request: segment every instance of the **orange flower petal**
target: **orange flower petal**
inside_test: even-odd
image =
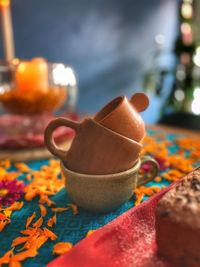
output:
[[[22,267],[21,263],[16,261],[11,260],[9,264],[9,267]]]
[[[41,227],[42,223],[43,225],[43,217],[40,217],[36,222],[32,224],[34,228],[35,227],[37,228]]]
[[[31,228],[33,229],[31,229],[30,227],[29,229],[21,230],[20,233],[22,233],[22,234],[31,236],[32,235],[36,232],[36,229]]]
[[[135,202],[135,206],[139,205],[141,203],[144,196],[144,194],[140,194],[142,195],[137,196],[137,198]]]
[[[47,228],[45,226],[44,230],[44,234],[52,240],[56,240],[57,239],[57,235],[55,234]]]
[[[0,212],[0,220],[2,220],[6,219],[6,215]]]
[[[28,167],[29,166],[24,163],[15,163],[15,166],[18,170],[19,171],[23,173],[29,172],[32,170]]]
[[[72,204],[68,204],[68,205],[72,210],[74,215],[77,215],[78,213],[78,209],[77,205],[70,203]]]
[[[13,240],[12,243],[11,247],[14,247],[20,244],[25,243],[28,239],[30,237],[26,236],[24,237],[18,237]]]
[[[52,208],[51,210],[54,212],[63,212],[69,210],[69,207],[65,207],[67,208]]]
[[[35,257],[38,253],[35,249],[29,249],[27,250],[26,250],[14,255],[12,258],[13,261],[18,262],[19,262],[31,257]]]
[[[37,250],[38,249],[48,240],[48,237],[46,236],[42,236],[38,237],[38,239],[34,242],[34,246]]]
[[[49,196],[41,194],[40,197],[40,201],[39,202],[43,204],[46,203],[48,204],[48,206],[56,205],[54,204],[56,203],[47,197]]]
[[[24,203],[23,201],[19,202],[15,202],[9,207],[4,210],[16,211],[14,210],[19,210],[23,207]]]
[[[10,160],[6,159],[7,160],[0,161],[0,167],[5,168],[3,169],[7,169],[11,167],[11,165]]]
[[[31,223],[36,216],[36,215],[35,211],[31,216],[27,218],[26,224],[26,228],[28,228]]]
[[[72,243],[68,242],[60,242],[56,244],[55,243],[53,250],[53,254],[57,254],[60,255],[65,253],[69,251],[72,247],[73,246]]]
[[[25,193],[25,198],[27,201],[31,201],[37,194],[37,190],[27,190],[29,191]]]
[[[10,259],[13,254],[13,250],[11,250],[7,251],[0,259],[0,267],[1,265],[1,264],[5,264],[9,263]]]
[[[0,232],[2,232],[5,227],[8,223],[11,223],[8,221],[0,221]]]
[[[57,219],[56,218],[56,214],[54,214],[54,216],[48,220],[47,224],[50,228],[51,227],[56,224]]]
[[[93,234],[96,230],[89,230],[86,235],[86,237],[87,237]]]
[[[41,204],[39,205],[40,209],[42,218],[43,217],[45,217],[47,213],[46,207],[44,205]]]
[[[12,211],[10,210],[4,210],[4,213],[7,218],[10,218],[11,217]]]
[[[5,169],[1,167],[0,168],[0,177],[5,177],[3,176],[7,173]]]

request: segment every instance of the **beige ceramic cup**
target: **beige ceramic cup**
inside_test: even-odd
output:
[[[69,169],[76,172],[86,174],[97,174],[95,175],[103,174],[118,173],[130,169],[134,165],[138,158],[142,147],[142,145],[117,133],[114,132],[91,119],[86,119],[80,123],[63,118],[59,118],[50,122],[45,131],[45,143],[50,152],[62,160],[65,166]],[[75,131],[75,136],[68,151],[61,150],[56,145],[53,138],[53,133],[56,128],[61,126],[65,126],[71,128]]]
[[[104,126],[120,134],[138,142],[142,140],[145,134],[145,127],[144,122],[139,113],[139,112],[143,111],[148,107],[149,103],[148,97],[143,93],[137,93],[132,96],[129,101],[125,96],[121,96],[116,98],[110,102],[104,107],[94,116],[94,120]]]
[[[66,181],[66,188],[70,196],[74,203],[83,208],[90,211],[97,212],[107,212],[111,211],[115,209],[127,201],[132,196],[137,185],[143,184],[154,179],[158,172],[159,168],[157,162],[153,159],[149,157],[144,157],[139,159],[133,167],[125,171],[124,172],[106,175],[90,175],[74,172],[66,168],[61,161],[61,169]],[[139,172],[141,165],[148,162],[152,165],[152,170],[151,172],[140,175]]]

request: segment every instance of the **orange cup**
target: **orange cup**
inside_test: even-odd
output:
[[[108,174],[121,172],[129,169],[134,166],[135,162],[138,160],[142,145],[133,140],[116,133],[91,119],[85,119],[83,122],[79,123],[63,118],[59,118],[50,122],[45,131],[45,143],[50,152],[62,160],[62,161],[67,168],[73,171],[85,174]],[[72,142],[70,149],[66,151],[59,149],[54,142],[53,135],[54,130],[62,125],[73,129],[76,134]]]
[[[144,122],[142,118],[139,113],[139,112],[143,111],[148,107],[149,103],[148,97],[143,93],[135,93],[129,101],[125,96],[121,96],[116,98],[110,102],[104,107],[95,115],[94,120],[104,126],[122,135],[138,142],[142,140],[145,135],[145,127]]]

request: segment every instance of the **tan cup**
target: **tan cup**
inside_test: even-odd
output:
[[[65,166],[69,169],[73,171],[85,174],[104,174],[117,173],[129,169],[134,165],[138,158],[142,147],[140,144],[108,129],[91,119],[85,119],[83,122],[79,123],[63,118],[59,118],[50,122],[45,131],[45,143],[50,152],[62,160]],[[61,126],[65,126],[73,129],[76,134],[68,151],[61,150],[56,145],[53,138],[53,133],[56,128]]]
[[[120,173],[105,175],[87,175],[74,172],[65,167],[63,163],[61,163],[61,168],[62,172],[65,177],[66,188],[71,198],[78,206],[91,211],[96,212],[107,212],[111,211],[115,209],[127,201],[132,196],[137,185],[141,185],[154,179],[158,172],[159,168],[157,162],[153,159],[149,157],[143,157],[137,161],[135,165],[130,169]],[[147,173],[139,174],[139,170],[142,164],[148,163],[146,162],[151,163],[152,167],[151,171]]]
[[[133,95],[130,101],[124,96],[117,97],[109,103],[95,115],[94,120],[104,126],[120,134],[138,142],[142,140],[145,134],[145,126],[142,118],[139,113],[147,108],[149,103],[148,97],[142,93],[138,93]]]

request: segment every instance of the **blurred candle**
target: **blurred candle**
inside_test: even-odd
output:
[[[4,54],[5,60],[10,61],[14,58],[14,47],[13,32],[11,15],[10,10],[10,0],[0,0],[1,17],[2,29],[3,38]]]
[[[42,93],[46,93],[48,90],[48,65],[45,59],[41,58],[35,58],[30,61],[21,61],[16,70],[16,84],[17,88],[16,89],[24,92],[25,93],[37,93],[41,92]]]

